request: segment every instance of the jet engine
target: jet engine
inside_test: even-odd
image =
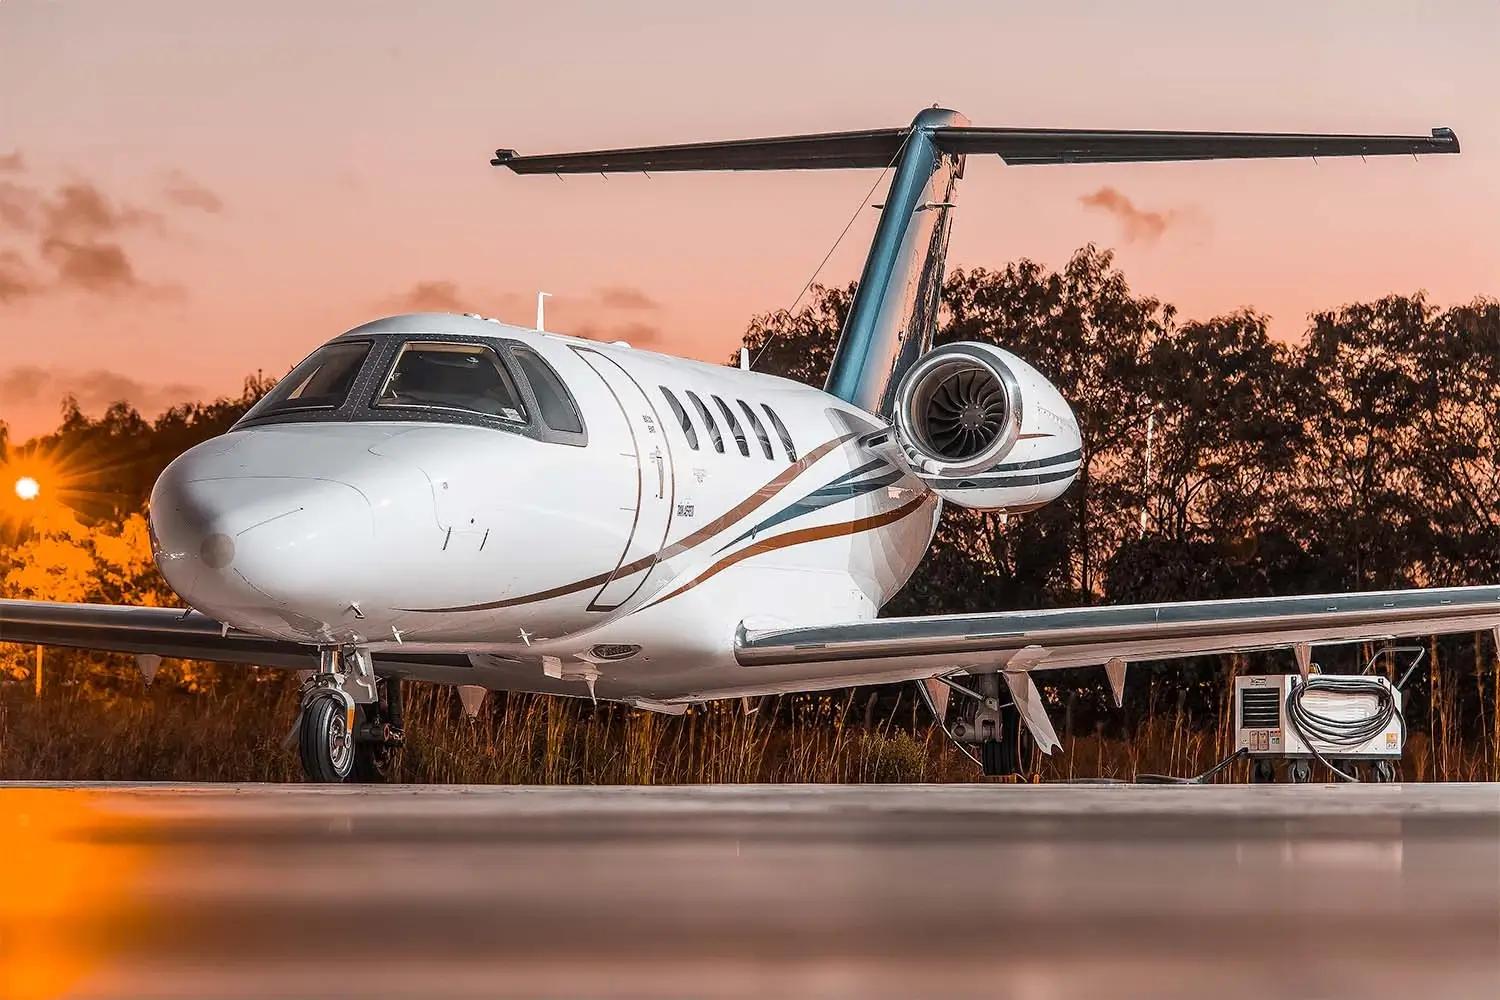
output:
[[[1082,458],[1080,434],[1072,409],[1055,387],[1029,364],[1005,350],[982,343],[954,343],[931,350],[914,364],[898,386],[892,421],[901,456],[907,466],[946,501],[973,508],[1016,512],[1037,508],[1061,495],[1076,477]]]

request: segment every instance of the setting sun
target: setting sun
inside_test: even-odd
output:
[[[14,491],[17,497],[24,501],[30,501],[36,499],[41,492],[40,485],[36,479],[30,476],[23,476],[15,481]]]

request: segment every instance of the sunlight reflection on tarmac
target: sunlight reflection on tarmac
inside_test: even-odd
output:
[[[914,787],[513,788],[200,786],[177,787],[0,785],[0,996],[22,1000],[57,997],[924,996],[967,993],[1037,1000],[1088,998],[1476,997],[1500,995],[1500,786],[1041,787],[1001,785]]]

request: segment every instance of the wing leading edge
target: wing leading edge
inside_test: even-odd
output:
[[[1500,629],[1500,586],[1491,586],[1022,611],[920,618],[898,618],[780,630],[740,631],[735,646],[736,659],[744,667],[840,664],[839,673],[912,675],[912,666],[926,662],[933,672],[958,669],[1031,670],[1105,664],[1112,660],[1141,661],[1330,643]]]
[[[227,629],[219,622],[196,611],[157,607],[0,600],[0,642],[141,654],[224,663],[254,665],[296,670],[316,668],[318,661],[316,647],[263,638]],[[376,670],[384,674],[431,668],[465,671],[470,667],[467,655],[387,652],[375,656]]]

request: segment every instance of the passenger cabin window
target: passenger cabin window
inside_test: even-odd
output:
[[[764,426],[750,406],[742,400],[736,400],[747,418],[758,439],[766,459],[775,459],[771,443]]]
[[[738,421],[730,408],[723,399],[716,395],[712,397],[725,419],[743,457],[749,457],[749,451],[747,439]]]
[[[544,423],[555,430],[573,433],[583,433],[583,423],[575,402],[561,379],[546,361],[530,348],[512,345],[512,354],[530,386]]]
[[[795,462],[797,458],[797,453],[793,442],[787,428],[777,414],[766,404],[761,404],[776,431],[786,451],[788,460]]]
[[[689,390],[685,392],[708,430],[710,439],[716,451],[722,454],[725,450],[721,434],[709,410],[697,394]]]
[[[514,385],[494,350],[483,344],[427,342],[409,342],[404,344],[377,398],[378,407],[443,409],[470,412],[523,424],[528,417]]]
[[[246,414],[247,418],[307,409],[337,409],[345,403],[357,376],[371,349],[371,343],[360,341],[329,344],[317,350],[298,365]]]
[[[686,411],[672,392],[664,386],[658,386],[678,422],[691,449],[698,450],[699,446],[696,431]]]

